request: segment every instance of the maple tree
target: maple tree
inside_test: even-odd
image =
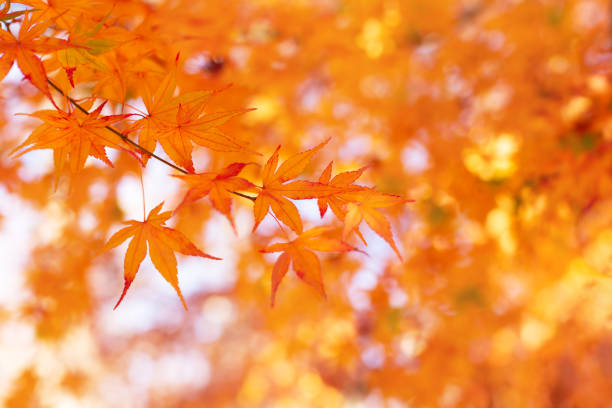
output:
[[[610,68],[610,3],[604,0],[553,0],[549,1],[459,0],[347,2],[339,0],[300,2],[263,1],[3,0],[0,5],[0,250],[4,273],[0,296],[0,405],[11,407],[60,406],[232,406],[601,407],[610,402],[610,265],[612,250],[610,159],[612,78]]]

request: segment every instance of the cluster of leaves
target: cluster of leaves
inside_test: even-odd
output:
[[[257,162],[234,162],[220,170],[197,173],[192,159],[194,144],[209,149],[222,160],[224,154],[233,153],[255,157],[261,155],[245,141],[225,133],[219,128],[227,121],[250,110],[213,111],[209,107],[210,99],[222,90],[183,91],[177,84],[177,71],[181,69],[179,54],[170,62],[155,54],[154,43],[133,45],[142,38],[130,32],[120,19],[108,13],[102,17],[79,11],[72,6],[62,11],[50,4],[24,1],[30,9],[8,15],[10,4],[7,0],[3,10],[8,30],[2,30],[0,79],[6,76],[15,59],[25,79],[49,99],[56,109],[36,111],[28,115],[43,121],[15,151],[17,157],[37,149],[52,149],[57,183],[67,167],[71,182],[80,175],[89,156],[113,167],[105,149],[110,148],[131,154],[144,168],[150,158],[156,158],[182,174],[174,174],[188,185],[188,191],[179,207],[208,196],[214,208],[226,216],[233,226],[231,211],[233,198],[240,197],[253,201],[255,222],[253,232],[271,210],[274,217],[300,236],[289,244],[294,250],[283,253],[278,259],[272,275],[272,304],[277,287],[292,261],[293,268],[300,278],[324,294],[320,265],[316,255],[300,246],[323,251],[347,252],[356,248],[346,243],[353,231],[366,243],[358,229],[362,219],[400,254],[393,240],[390,224],[378,209],[405,202],[403,198],[353,184],[365,169],[338,174],[331,180],[331,162],[318,181],[294,180],[302,174],[315,153],[326,145],[329,140],[309,150],[293,155],[278,166],[280,145],[263,166],[260,185],[239,175],[245,166]],[[181,233],[164,225],[173,212],[160,213],[162,202],[142,221],[128,221],[128,226],[112,236],[104,249],[114,248],[133,235],[125,257],[125,285],[118,306],[132,282],[148,250],[157,271],[173,286],[186,307],[178,285],[175,251],[190,255],[220,259],[202,252]],[[303,235],[303,224],[299,211],[291,200],[318,199],[322,218],[328,205],[344,225],[342,240],[330,240],[318,235],[329,232],[329,228],[314,228]],[[70,95],[85,85],[92,90],[91,96],[78,100]],[[130,100],[141,100],[145,110],[141,112],[126,102],[128,88]],[[52,80],[47,73],[60,66],[64,75]],[[153,154],[159,144],[170,161]],[[14,36],[8,29],[13,24],[20,24],[18,36]],[[103,110],[108,107],[120,113],[104,115]],[[56,102],[49,88],[55,88],[60,95]],[[128,69],[132,62],[140,59],[144,61]],[[263,251],[273,253],[272,246]]]

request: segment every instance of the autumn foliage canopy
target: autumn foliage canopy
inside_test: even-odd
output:
[[[612,269],[612,155],[612,43],[609,2],[602,0],[462,0],[298,1],[4,0],[0,5],[0,241],[4,288],[0,290],[0,365],[0,404],[10,407],[211,407],[215,406],[270,407],[601,407],[612,401]]]

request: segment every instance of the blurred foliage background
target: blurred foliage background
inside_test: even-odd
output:
[[[124,36],[99,52],[117,69],[94,93],[131,104],[131,82],[149,79],[141,73],[164,69],[156,61],[171,61],[179,50],[184,64],[180,73],[183,89],[215,89],[234,84],[215,98],[216,106],[258,108],[227,124],[228,131],[254,143],[267,158],[279,143],[288,152],[298,152],[332,136],[307,170],[316,178],[331,159],[338,172],[372,164],[361,180],[377,189],[417,200],[389,213],[403,261],[381,239],[365,228],[368,255],[353,253],[323,258],[323,271],[328,297],[326,301],[292,275],[282,283],[274,309],[269,307],[270,275],[275,258],[257,251],[277,234],[272,221],[252,235],[252,202],[235,201],[237,232],[204,201],[180,212],[175,225],[213,254],[225,258],[219,264],[179,258],[179,277],[190,311],[183,311],[173,292],[146,260],[123,305],[112,311],[122,285],[123,250],[94,256],[123,220],[141,216],[139,169],[130,155],[116,154],[112,170],[90,159],[70,190],[64,182],[55,191],[51,151],[36,151],[14,160],[8,154],[37,124],[29,118],[13,114],[50,106],[15,66],[0,86],[0,261],[0,405],[11,407],[606,407],[612,400],[612,151],[612,38],[608,0],[332,0],[124,1],[35,0],[24,5],[53,10],[67,19],[85,15],[100,19],[110,13]],[[149,209],[162,200],[177,205],[183,191],[162,165],[151,161],[143,175]],[[314,223],[319,218],[315,203],[299,204],[306,220]],[[194,154],[201,169],[215,165],[215,157],[197,149]],[[85,80],[74,90],[89,96],[93,88]],[[49,72],[59,67],[57,55],[44,60]],[[52,77],[66,86],[68,79],[60,69]]]

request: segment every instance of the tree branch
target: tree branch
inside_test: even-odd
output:
[[[122,140],[138,149],[142,152],[176,170],[184,174],[190,174],[188,171],[158,156],[130,139],[125,135],[111,126],[105,126],[105,128],[121,138]],[[68,99],[74,107],[89,116],[90,112],[81,106],[76,100],[69,96],[51,80],[47,78],[48,84],[64,97]],[[255,198],[241,193],[232,191],[233,194],[250,200],[255,202]]]
[[[178,171],[182,172],[184,174],[189,174],[189,172],[171,163],[149,151],[149,150],[141,146],[127,137],[127,136],[110,126],[105,126],[105,128],[113,133],[118,136],[127,143],[128,143],[137,148],[141,151],[156,159]],[[82,112],[88,115],[90,112],[85,109],[75,100],[69,96],[60,88],[50,80],[47,78],[47,82],[57,91],[63,96],[69,100],[74,106]]]

